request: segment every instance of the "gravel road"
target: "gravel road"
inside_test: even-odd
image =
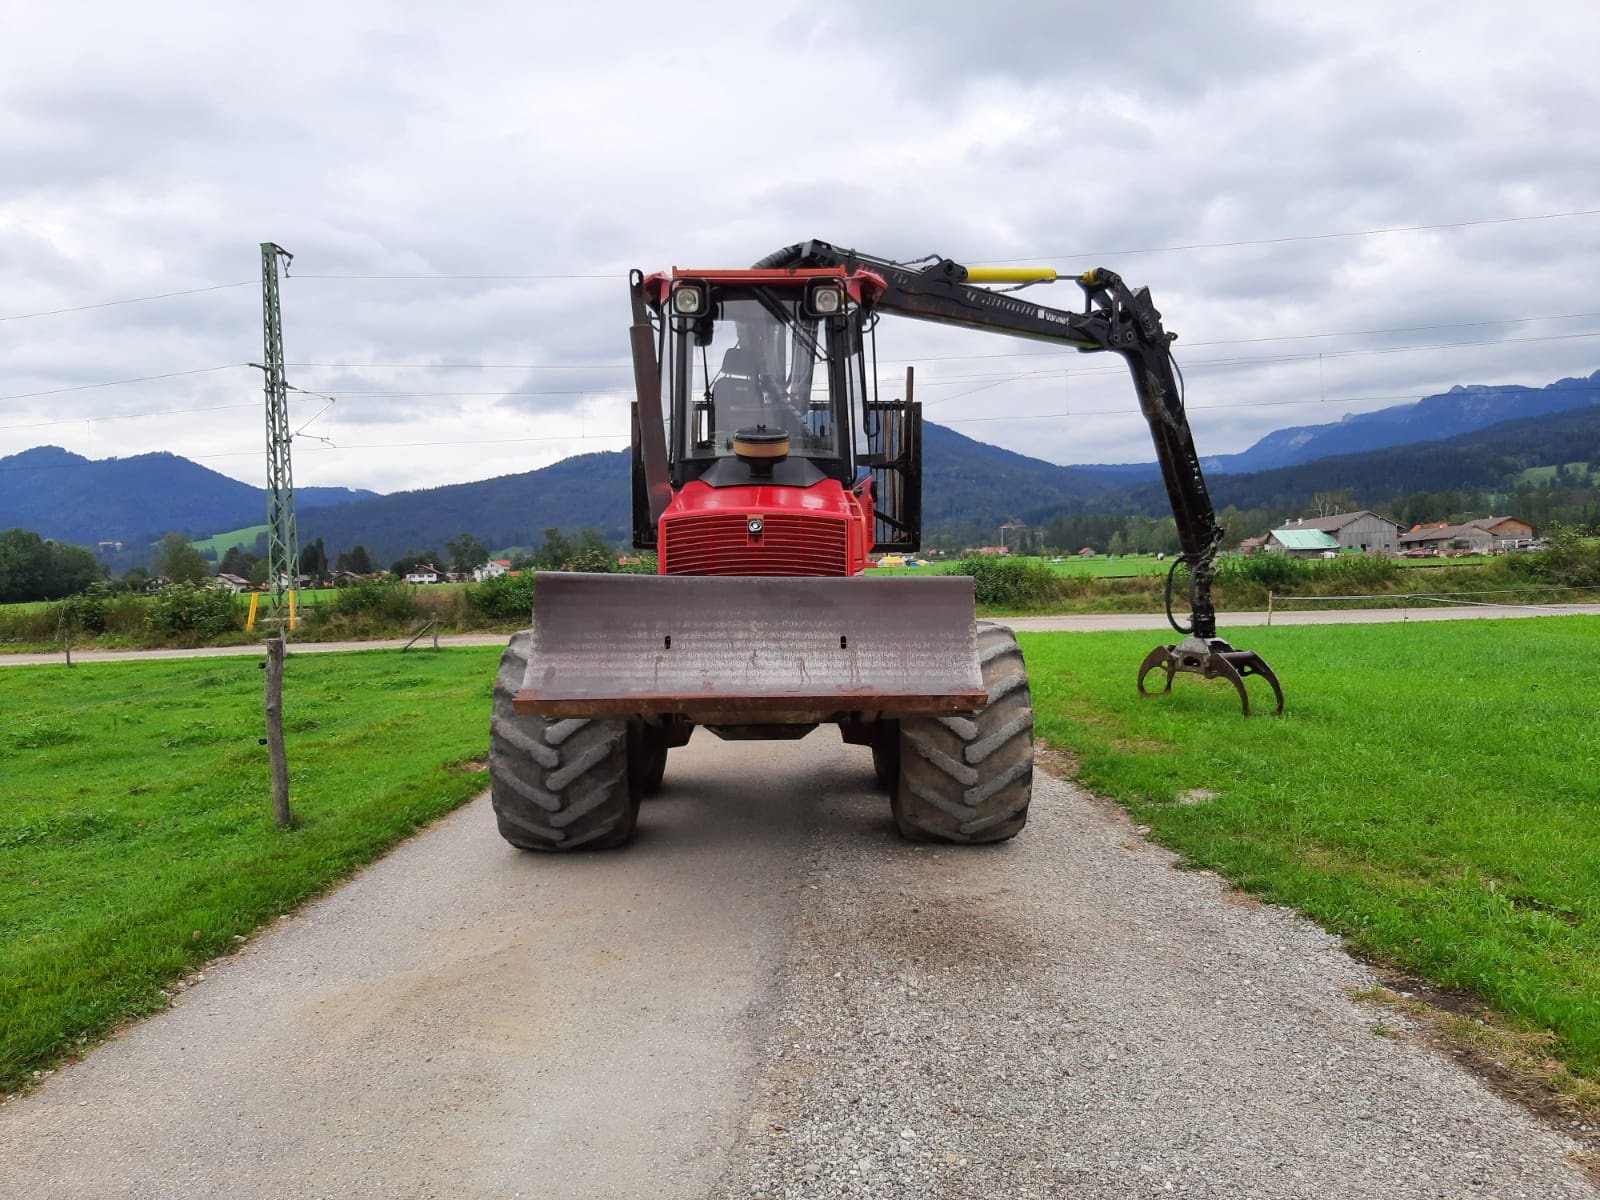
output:
[[[1379,1016],[1346,996],[1371,980],[1327,935],[1288,913],[1232,898],[1216,877],[1178,870],[1115,809],[1055,780],[1041,779],[1030,827],[1012,844],[974,849],[904,845],[891,835],[865,752],[823,730],[798,743],[719,743],[703,734],[673,756],[663,796],[648,803],[636,845],[623,853],[559,859],[520,854],[499,843],[485,800],[476,801],[206,973],[168,1012],[141,1024],[0,1110],[0,1196],[77,1197],[755,1197],[1594,1197],[1565,1156],[1574,1149],[1442,1058],[1378,1030]]]
[[[1267,625],[1358,624],[1585,615],[1600,615],[1600,604],[1538,605],[1481,605],[1403,609],[1360,609],[1222,613],[1219,619],[1224,637],[1230,628]],[[1164,616],[1157,614],[1111,614],[1074,614],[989,618],[1023,631],[1062,631],[1171,630]],[[262,654],[259,643],[189,649],[139,650],[77,650],[73,656],[75,662],[114,662],[166,658],[203,658]],[[291,642],[291,653],[318,653],[402,648],[407,639],[388,639],[367,641]],[[500,633],[446,634],[438,639],[441,646],[504,646],[508,636]],[[64,659],[60,652],[44,653],[0,653],[0,666],[59,663]]]

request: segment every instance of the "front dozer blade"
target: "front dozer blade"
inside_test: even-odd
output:
[[[976,652],[973,589],[971,578],[715,577],[542,573],[536,577],[532,635],[524,685],[514,698],[517,712],[559,718],[673,714],[711,724],[743,720],[820,721],[844,712],[873,712],[882,716],[959,714],[979,711],[988,703]]]

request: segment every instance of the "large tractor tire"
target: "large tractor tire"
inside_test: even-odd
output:
[[[515,713],[512,701],[522,682],[527,662],[529,631],[515,634],[503,655],[495,684],[490,736],[491,799],[502,836],[513,845],[526,850],[554,851],[612,848],[626,843],[634,832],[639,806],[639,795],[629,789],[628,721],[579,719],[552,720]]]
[[[871,744],[872,762],[877,783],[886,792],[893,795],[898,786],[900,766],[900,730],[898,721],[885,721],[880,723],[880,729]]]
[[[659,725],[653,725],[641,719],[629,721],[628,736],[628,757],[630,785],[641,799],[656,796],[662,785],[670,744],[667,732]]]
[[[1013,632],[1003,627],[979,622],[976,644],[989,703],[983,710],[969,717],[903,719],[900,724],[899,784],[893,793],[893,812],[900,834],[910,840],[985,843],[1010,839],[1024,828],[1031,796],[1033,757],[1033,714],[1025,665]]]

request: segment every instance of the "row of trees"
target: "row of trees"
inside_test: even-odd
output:
[[[1276,527],[1295,516],[1314,517],[1371,508],[1406,527],[1440,520],[1455,523],[1492,515],[1513,515],[1541,529],[1563,526],[1585,533],[1600,533],[1600,486],[1558,486],[1554,480],[1548,483],[1527,483],[1505,492],[1452,489],[1408,493],[1380,499],[1361,496],[1346,488],[1315,493],[1309,501],[1286,496],[1280,501],[1249,507],[1230,505],[1218,511],[1217,518],[1227,534],[1226,547]],[[1005,542],[1014,553],[1071,554],[1086,546],[1100,553],[1175,553],[1180,548],[1174,519],[1141,514],[1099,512],[1058,515],[1030,528],[1006,530]],[[992,526],[944,532],[929,545],[948,550],[998,542],[1001,535]]]
[[[39,534],[20,528],[13,528],[0,532],[0,603],[57,599],[83,591],[91,584],[106,579],[107,572],[90,551],[82,547],[44,540]]]

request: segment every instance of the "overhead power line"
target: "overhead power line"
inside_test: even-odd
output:
[[[1460,221],[1378,227],[1369,229],[1286,235],[1271,237],[1118,249],[1039,253],[1007,258],[971,258],[973,265],[1055,260],[1071,260],[1261,246],[1517,224],[1577,218],[1600,215],[1600,208],[1515,216],[1466,219]],[[512,274],[458,273],[310,273],[293,276],[302,280],[390,282],[512,282],[576,280],[615,280],[627,277],[625,272],[528,272]],[[258,278],[58,308],[0,316],[0,322],[19,321],[188,296],[259,284]]]
[[[1442,230],[1566,219],[1600,214],[1600,208],[1521,216],[1471,219],[1453,222],[1383,227],[1362,230],[1289,235],[1275,237],[1112,250],[1076,251],[1067,253],[1037,254],[1023,257],[973,260],[980,264],[1027,262],[1048,259],[1061,260],[1244,247],[1375,236],[1400,233]]]
[[[241,281],[108,301],[27,313],[0,316],[0,322],[15,321],[100,309],[199,294],[259,284],[259,279]]]
[[[552,273],[496,274],[298,274],[291,277],[296,280],[365,281],[505,281],[509,282],[551,280],[614,280],[627,278],[627,271],[607,273]]]
[[[246,365],[241,363],[231,363],[217,366],[138,377],[133,377],[4,396],[0,396],[0,402],[43,397],[75,392],[197,375],[227,370]]]
[[[149,412],[72,417],[5,426],[0,426],[0,432],[16,430],[92,422],[121,421],[242,409],[260,407],[252,403],[163,410]]]
[[[1272,342],[1378,336],[1416,332],[1431,332],[1600,317],[1600,312],[1574,313],[1356,330],[1288,334],[1259,337],[1194,340],[1182,339],[1177,343],[1181,349],[1233,345],[1267,344]],[[352,370],[382,369],[411,370],[633,370],[632,364],[625,362],[571,363],[509,362],[324,362],[286,363],[294,369],[329,369]],[[882,357],[877,360],[884,364],[1003,359],[1052,356],[1081,357],[1081,350],[1064,346],[1060,349],[921,356],[909,358]]]

